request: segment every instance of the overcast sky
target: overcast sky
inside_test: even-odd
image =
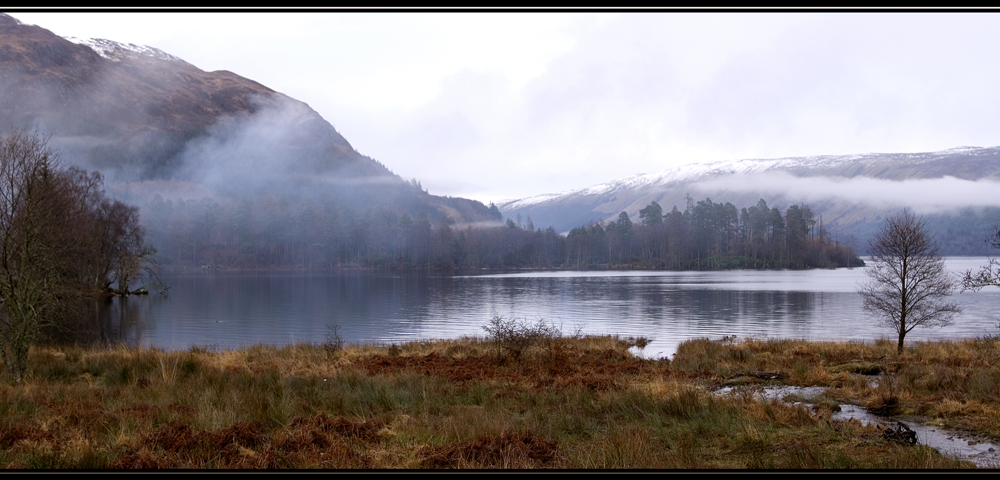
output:
[[[230,70],[311,105],[361,152],[380,161],[404,178],[416,178],[432,193],[490,201],[581,188],[638,173],[648,173],[693,162],[828,154],[937,151],[957,146],[1000,146],[1000,13],[430,13],[14,13],[14,17],[66,37],[101,38],[156,47],[207,71]]]

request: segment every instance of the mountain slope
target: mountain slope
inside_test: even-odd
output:
[[[548,194],[500,203],[498,207],[505,216],[531,217],[535,225],[555,227],[560,232],[588,223],[615,219],[623,210],[636,220],[640,210],[654,200],[668,212],[674,206],[683,211],[689,202],[709,198],[716,202],[730,202],[739,207],[752,205],[762,198],[774,207],[806,202],[817,215],[822,215],[827,227],[837,233],[865,238],[884,213],[906,207],[913,208],[919,213],[939,215],[967,208],[1000,207],[1000,197],[995,192],[1000,180],[1000,148],[961,147],[938,152],[906,154],[871,154],[742,160],[688,165],[655,173],[638,175],[562,194]]]
[[[52,135],[55,146],[63,150],[68,160],[107,170],[123,170],[130,177],[148,178],[170,174],[177,164],[185,140],[203,136],[222,119],[248,117],[273,108],[285,112],[285,121],[294,123],[299,140],[322,144],[328,152],[326,168],[364,162],[345,139],[307,105],[230,72],[205,72],[181,60],[154,49],[132,48],[106,40],[76,43],[60,37],[40,27],[20,24],[15,18],[4,15],[0,17],[0,113],[14,126],[39,128]],[[389,174],[373,166],[361,170],[367,173]]]
[[[406,182],[380,163],[357,152],[339,132],[308,105],[229,71],[207,72],[155,48],[101,40],[66,39],[37,26],[23,24],[11,16],[0,14],[0,114],[9,128],[30,128],[50,136],[49,145],[59,150],[64,162],[101,171],[111,183],[126,184],[144,181],[143,186],[162,186],[162,193],[208,191],[230,197],[274,193],[290,197],[333,194],[357,208],[395,201],[399,210],[429,209],[433,218],[451,217],[458,222],[490,220],[480,202],[432,196]],[[146,188],[147,198],[155,193]]]

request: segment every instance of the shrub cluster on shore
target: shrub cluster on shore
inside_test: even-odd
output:
[[[997,397],[1000,392],[1000,369],[994,367],[1000,348],[994,340],[913,344],[900,356],[891,341],[872,344],[749,340],[741,342],[694,340],[681,345],[674,360],[641,358],[632,353],[648,340],[601,336],[553,336],[550,331],[514,355],[490,337],[387,345],[302,345],[283,347],[254,346],[232,351],[197,349],[181,352],[126,348],[36,347],[31,350],[29,373],[19,385],[5,378],[0,390],[0,466],[7,468],[108,469],[215,468],[277,469],[480,468],[634,469],[749,468],[833,469],[970,468],[974,465],[945,457],[928,447],[903,445],[888,438],[877,426],[830,420],[829,412],[752,395],[761,382],[827,386],[828,401],[893,404],[896,412],[920,414],[998,438]],[[739,385],[731,395],[719,395],[713,391],[720,385]],[[780,380],[765,380],[760,372],[773,372]]]

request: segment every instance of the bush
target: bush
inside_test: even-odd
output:
[[[498,357],[498,363],[503,363],[507,355],[515,361],[519,360],[524,352],[535,345],[551,346],[552,341],[561,337],[562,333],[559,328],[543,319],[538,319],[535,323],[531,323],[524,319],[519,319],[515,317],[506,317],[495,313],[490,321],[482,327],[489,335],[489,339],[496,345]]]
[[[324,349],[330,358],[336,359],[344,348],[345,342],[341,335],[339,333],[340,325],[327,325],[327,329],[331,332],[326,335],[326,340],[323,344]]]

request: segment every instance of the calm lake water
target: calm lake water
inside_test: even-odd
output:
[[[105,337],[135,346],[182,350],[198,345],[222,350],[256,344],[323,343],[336,325],[340,336],[349,342],[395,342],[485,334],[481,327],[495,314],[553,321],[566,332],[607,333],[655,339],[643,352],[647,356],[672,355],[683,339],[720,336],[871,340],[894,335],[864,314],[856,288],[865,278],[864,269],[776,271],[668,272],[637,271],[591,272],[569,271],[457,276],[445,275],[368,273],[278,274],[219,274],[165,275],[162,279],[171,286],[167,296],[130,297],[122,304],[115,298],[106,311]],[[967,338],[999,333],[997,308],[1000,304],[1000,288],[955,294],[953,298],[965,309],[951,327],[913,330],[906,339]],[[986,264],[986,258],[956,257],[946,259],[948,268],[956,273]]]

